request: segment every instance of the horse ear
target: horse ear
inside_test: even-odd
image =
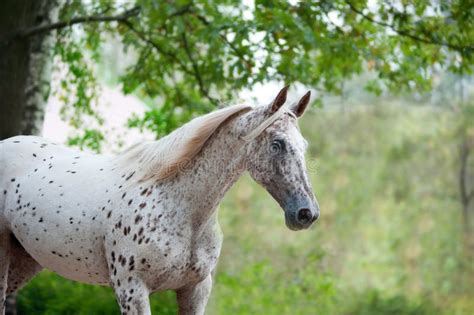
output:
[[[280,91],[274,100],[271,105],[271,109],[270,111],[271,113],[275,113],[286,101],[287,97],[287,92],[289,88],[289,85],[288,85],[283,88]]]
[[[311,93],[309,90],[299,101],[299,102],[294,105],[291,109],[294,114],[298,117],[301,117],[306,109],[309,103],[311,95]]]

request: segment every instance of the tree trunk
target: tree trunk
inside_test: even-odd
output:
[[[26,38],[15,39],[5,44],[6,39],[11,38],[16,32],[41,24],[49,24],[57,19],[59,5],[57,0],[1,0],[0,6],[0,140],[19,134],[40,134],[44,116],[44,108],[49,94],[51,71],[51,51],[54,34],[42,34]],[[12,295],[7,298],[6,305],[6,314],[11,315],[16,314],[16,296]]]
[[[2,139],[21,134],[39,134],[41,130],[44,116],[44,108],[49,92],[51,68],[51,50],[53,38],[53,34],[41,34],[26,38],[15,39],[4,46],[5,39],[10,38],[17,32],[41,24],[48,24],[57,19],[58,7],[58,1],[40,0],[1,0],[0,5],[0,37],[1,41],[0,56],[0,139]]]
[[[469,235],[471,222],[470,221],[470,209],[474,196],[474,187],[471,187],[470,177],[469,160],[472,148],[474,147],[474,141],[469,139],[468,135],[464,134],[460,137],[462,137],[460,153],[460,160],[459,183],[460,196],[462,208],[462,216],[464,233]]]

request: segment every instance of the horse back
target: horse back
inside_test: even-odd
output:
[[[0,181],[3,187],[14,186],[18,178],[23,176],[38,167],[38,165],[48,163],[48,160],[59,159],[68,153],[71,154],[72,150],[49,141],[43,138],[35,136],[16,136],[3,140],[0,144]]]
[[[39,193],[40,189],[44,192],[47,189],[58,189],[58,185],[72,187],[79,184],[92,177],[88,169],[94,167],[98,160],[104,160],[104,156],[95,155],[84,153],[59,145],[40,137],[34,136],[18,136],[6,139],[0,142],[0,186],[1,190],[0,199],[0,214],[4,214],[8,197],[13,195],[17,190],[24,191],[25,186],[38,187],[35,193]]]

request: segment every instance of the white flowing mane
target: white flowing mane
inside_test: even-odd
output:
[[[242,104],[227,107],[196,118],[157,141],[152,141],[136,144],[126,150],[117,156],[118,163],[131,172],[139,173],[135,174],[141,181],[150,179],[161,180],[176,174],[180,168],[191,161],[200,151],[205,143],[212,135],[216,130],[220,126],[231,116],[242,111],[253,108],[250,105]]]

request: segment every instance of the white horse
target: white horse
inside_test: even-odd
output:
[[[176,291],[180,314],[203,314],[211,289],[211,275],[219,257],[222,240],[216,216],[216,208],[226,192],[245,170],[273,196],[284,210],[287,226],[293,230],[308,228],[319,215],[319,209],[306,173],[304,155],[306,143],[299,131],[296,118],[302,115],[309,101],[309,93],[291,108],[285,108],[287,88],[283,88],[270,106],[253,107],[246,105],[229,106],[193,120],[161,140],[137,145],[117,156],[95,155],[78,152],[33,136],[17,136],[0,142],[0,300],[4,314],[5,295],[16,291],[43,268],[47,268],[67,278],[91,284],[109,285],[113,288],[123,314],[150,314],[149,297],[150,292],[170,289]]]

